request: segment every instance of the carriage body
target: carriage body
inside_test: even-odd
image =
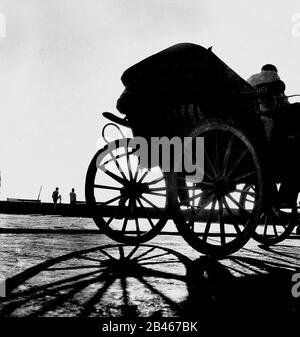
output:
[[[189,43],[183,43],[171,47],[149,57],[126,70],[121,77],[125,89],[117,102],[117,109],[126,116],[126,121],[133,131],[134,138],[143,137],[149,142],[152,137],[175,137],[195,139],[202,136],[204,143],[204,173],[200,182],[191,182],[185,172],[161,172],[161,176],[145,182],[145,178],[153,166],[142,167],[134,149],[127,150],[128,140],[121,147],[118,141],[114,144],[120,153],[109,152],[111,157],[105,163],[113,162],[115,166],[121,173],[121,177],[113,173],[107,174],[115,179],[120,186],[111,188],[105,185],[105,190],[112,189],[118,191],[119,195],[102,204],[106,206],[113,201],[117,202],[116,213],[108,219],[94,215],[95,223],[112,238],[119,241],[134,243],[146,241],[157,235],[169,219],[173,219],[181,235],[193,247],[203,253],[218,257],[222,257],[234,252],[243,246],[252,236],[259,221],[263,207],[263,200],[266,194],[264,182],[269,175],[266,169],[269,160],[267,156],[268,144],[263,124],[259,116],[257,96],[255,89],[251,86],[214,54],[211,50]],[[86,182],[86,200],[96,210],[95,188],[104,188],[104,185],[95,183],[98,157],[108,149],[104,148],[93,159],[88,170]],[[138,222],[137,215],[144,217],[149,224],[149,229],[143,232]],[[127,159],[127,176],[121,169],[119,158]],[[125,219],[118,229],[112,228],[113,219]],[[147,199],[149,195],[163,198],[163,201],[151,201]],[[128,156],[134,157],[136,170],[132,173],[132,165]],[[258,241],[265,241],[266,233],[265,228],[263,235],[257,234]],[[131,219],[135,224],[127,232],[127,224]],[[152,219],[158,214],[158,222],[154,223]],[[163,181],[165,186],[155,185]]]
[[[125,89],[117,102],[117,108],[121,113],[126,115],[135,135],[150,136],[186,136],[194,127],[199,125],[204,119],[218,119],[232,121],[241,126],[247,126],[256,122],[258,109],[257,96],[255,89],[251,86],[214,54],[211,49],[207,49],[200,46],[188,43],[181,43],[166,49],[149,57],[126,70],[121,77]],[[179,108],[190,104],[197,105],[199,109],[198,113],[190,114]]]
[[[148,139],[152,137],[188,137],[194,128],[198,127],[204,122],[215,120],[220,120],[230,124],[243,131],[255,145],[258,152],[264,152],[266,140],[263,124],[258,116],[258,107],[257,94],[254,88],[250,85],[213,53],[211,48],[207,49],[198,45],[187,43],[181,43],[168,48],[143,60],[125,71],[121,78],[125,88],[117,102],[117,108],[121,113],[126,115],[132,129],[134,136],[140,136]]]

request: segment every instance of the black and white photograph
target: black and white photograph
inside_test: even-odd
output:
[[[214,333],[233,334],[285,331],[300,322],[300,1],[241,0],[0,0],[0,329],[32,336],[34,332],[57,333],[66,330],[69,334],[83,331],[87,335],[112,336],[208,336]]]

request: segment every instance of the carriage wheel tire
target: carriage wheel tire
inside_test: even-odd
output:
[[[173,218],[181,235],[193,248],[202,253],[217,258],[222,258],[237,251],[244,246],[251,237],[255,229],[257,219],[262,205],[263,193],[263,183],[261,165],[257,154],[252,144],[245,134],[235,127],[222,121],[214,120],[208,120],[199,127],[195,128],[189,136],[193,138],[204,137],[204,176],[201,182],[187,184],[186,188],[190,196],[187,200],[180,200],[179,193],[182,184],[178,185],[178,177],[172,177],[173,182],[177,187],[171,201],[173,209]],[[254,202],[250,209],[245,209],[238,201],[235,195],[243,193],[241,185],[248,181],[255,182],[258,190],[253,194]],[[185,207],[188,201],[191,206]]]
[[[106,145],[95,154],[89,165],[86,176],[85,187],[85,192],[86,202],[90,210],[92,218],[99,229],[110,238],[121,243],[133,244],[137,244],[148,241],[157,235],[162,229],[168,220],[168,191],[166,191],[165,175],[161,172],[151,180],[151,171],[147,170],[141,170],[136,162],[138,160],[132,149],[127,147],[131,139],[122,139],[122,141],[117,140]],[[114,206],[113,212],[109,213],[108,210],[110,206]],[[136,169],[133,168],[134,160],[136,164]],[[157,219],[151,218],[154,213]],[[107,193],[112,193],[109,197]]]

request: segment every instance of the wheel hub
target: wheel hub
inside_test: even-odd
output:
[[[227,194],[233,192],[236,188],[236,183],[232,180],[225,177],[219,177],[214,181],[213,191],[218,197],[222,197]]]
[[[144,193],[148,191],[149,189],[148,185],[143,183],[138,183],[134,181],[135,182],[129,182],[129,184],[128,184],[121,189],[121,195],[124,197],[132,198],[134,199],[139,197]]]
[[[136,261],[129,259],[124,259],[124,258],[119,260],[117,259],[111,259],[103,261],[102,262],[102,266],[105,266],[111,273],[115,275],[122,276],[126,275],[127,277],[129,276],[133,276],[137,274],[139,270],[139,266]]]

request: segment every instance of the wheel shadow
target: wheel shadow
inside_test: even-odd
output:
[[[300,314],[300,283],[297,288],[299,293],[297,298],[292,292],[292,287],[296,284],[292,280],[293,275],[300,272],[300,248],[286,245],[279,245],[267,248],[260,246],[261,250],[242,249],[239,253],[221,261],[217,261],[211,258],[203,256],[193,261],[187,275],[189,294],[187,299],[185,312],[190,316],[194,314],[188,310],[198,305],[197,315],[202,317],[203,322],[221,322],[235,326],[239,326],[242,322],[250,328],[252,323],[257,326],[259,322],[272,328],[288,322],[292,324],[299,320]]]
[[[188,295],[185,279],[186,271],[191,261],[183,255],[169,249],[147,244],[136,246],[118,244],[102,246],[70,253],[44,262],[28,269],[7,280],[6,288],[7,296],[0,304],[0,316],[50,316],[103,317],[108,316],[127,317],[150,316],[176,316],[182,313],[182,303]]]
[[[300,315],[300,301],[292,295],[292,275],[300,269],[300,248],[284,245],[257,251],[244,248],[241,254],[219,261],[203,256],[193,261],[184,255],[168,248],[147,244],[137,246],[116,244],[96,247],[89,249],[77,251],[49,260],[29,268],[7,280],[7,298],[0,300],[0,316],[13,316],[36,317],[40,316],[55,317],[124,317],[128,318],[145,317],[183,317],[194,318],[203,322],[219,322],[223,319],[233,325],[244,321],[249,323],[249,317],[274,320],[294,319]]]

